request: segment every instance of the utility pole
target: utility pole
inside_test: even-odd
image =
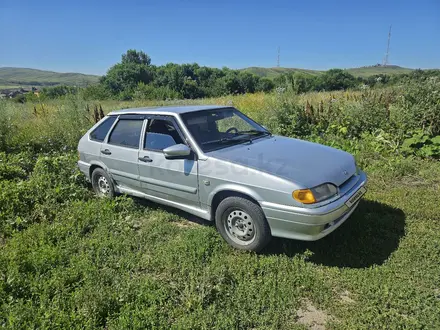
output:
[[[278,50],[277,61],[277,67],[280,67],[280,46],[278,46]]]
[[[392,25],[390,25],[389,30],[388,36],[387,47],[386,53],[383,62],[383,66],[387,66],[389,63],[389,51],[390,45],[391,33]]]

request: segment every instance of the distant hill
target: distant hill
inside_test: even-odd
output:
[[[78,73],[62,73],[26,68],[4,67],[0,67],[0,89],[23,88],[63,85],[76,86],[85,86],[97,83],[100,77],[96,75],[90,75]],[[345,70],[355,76],[367,77],[372,75],[381,74],[398,74],[411,72],[413,69],[396,66],[372,66],[368,67],[352,68]],[[241,70],[250,72],[262,77],[273,78],[283,73],[292,72],[299,72],[310,75],[319,75],[325,71],[291,68],[274,67],[272,68],[254,67],[250,67]]]
[[[99,76],[76,73],[62,73],[26,68],[4,67],[0,67],[0,88],[8,88],[29,87],[33,86],[37,87],[61,85],[78,86],[85,86],[99,82]]]
[[[368,66],[370,67],[353,68],[345,69],[346,71],[355,76],[366,77],[378,74],[399,74],[408,73],[414,70],[413,69],[396,66]],[[312,70],[293,68],[289,68],[275,67],[271,68],[255,67],[250,67],[242,70],[250,72],[263,77],[273,78],[280,74],[284,73],[295,72],[299,72],[312,75],[316,75],[320,74],[325,71]]]
[[[351,74],[355,76],[366,77],[379,74],[386,74],[390,75],[397,74],[404,74],[409,73],[415,69],[401,67],[399,66],[389,65],[391,66],[372,66],[368,67],[352,68],[346,70]]]
[[[258,67],[250,67],[248,68],[242,69],[243,71],[247,71],[262,77],[274,78],[278,75],[285,73],[296,72],[300,72],[305,74],[316,75],[317,75],[323,72],[324,71],[313,70],[294,68],[290,68],[274,67],[270,68]]]

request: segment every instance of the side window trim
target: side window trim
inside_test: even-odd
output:
[[[176,119],[172,116],[151,115],[147,117],[147,124],[145,125],[145,129],[143,138],[141,142],[141,150],[146,151],[152,152],[161,153],[163,154],[163,150],[159,149],[155,149],[145,148],[145,143],[147,136],[148,130],[148,126],[151,120],[155,119],[167,121],[171,122],[174,126],[180,137],[182,141],[185,145],[189,146],[185,136],[178,123]]]
[[[95,142],[102,143],[106,143],[107,137],[108,139],[109,134],[113,129],[115,125],[118,121],[118,116],[107,116],[107,117],[104,122],[103,122],[90,132],[88,136],[89,140]],[[108,120],[113,117],[116,117],[115,121],[113,123],[110,127],[106,134],[106,135],[102,141],[97,139],[92,138],[92,134],[107,120]]]
[[[117,117],[113,124],[107,133],[106,136],[102,142],[103,143],[107,144],[108,142],[109,137],[111,133],[114,129],[119,121],[119,116],[117,116]]]
[[[142,138],[141,140],[143,130],[145,125],[144,115],[143,117],[141,117],[131,118],[127,116],[123,115],[120,115],[115,122],[109,131],[106,137],[102,143],[123,148],[126,148],[135,150],[139,150],[140,147],[143,142]],[[128,119],[143,121],[141,128],[140,137],[137,147],[126,145],[115,143],[110,143],[109,140],[110,137],[116,127],[116,126],[120,121],[125,120],[130,120]]]

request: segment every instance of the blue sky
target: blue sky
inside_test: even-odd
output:
[[[263,1],[234,0],[211,1],[191,0],[120,1],[50,0],[0,0],[0,66],[29,67],[64,72],[79,72],[97,74],[104,74],[109,67],[119,61],[122,53],[131,48],[145,51],[151,56],[153,64],[160,65],[168,62],[185,63],[198,63],[205,66],[240,68],[251,66],[276,67],[277,47],[281,47],[280,66],[314,69],[344,68],[371,65],[382,61],[385,52],[389,24],[393,25],[389,63],[412,68],[440,68],[440,0],[383,0],[361,1],[267,0]]]

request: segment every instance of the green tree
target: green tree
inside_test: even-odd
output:
[[[127,53],[122,55],[122,61],[120,61],[124,64],[127,63],[144,64],[148,66],[151,64],[151,59],[147,54],[142,51],[138,51],[131,49],[126,52]]]
[[[244,89],[239,78],[238,77],[237,73],[231,70],[224,76],[226,77],[222,78],[224,80],[226,91],[227,89],[228,94],[240,94],[244,93]]]
[[[273,90],[275,86],[274,82],[270,79],[265,77],[259,79],[256,89],[256,91],[263,92],[269,92]]]
[[[316,89],[321,90],[342,90],[356,86],[356,78],[352,75],[344,70],[340,69],[331,69],[318,76],[317,82]]]
[[[183,97],[187,99],[193,99],[203,97],[203,92],[199,87],[196,81],[190,78],[191,77],[186,77],[183,85],[182,92]]]
[[[298,94],[304,93],[311,90],[312,86],[311,79],[309,78],[305,75],[299,72],[295,72],[292,76],[292,87],[295,93]]]
[[[258,83],[259,77],[249,72],[244,71],[240,71],[238,74],[238,78],[241,86],[240,90],[246,93],[254,93],[256,89]]]
[[[154,68],[150,66],[150,59],[148,55],[142,52],[138,52],[133,50],[128,50],[126,54],[122,55],[122,59],[121,63],[117,63],[108,70],[106,75],[101,78],[101,83],[109,90],[113,93],[127,92],[135,88],[138,84],[140,82],[147,84],[153,80],[154,74]]]

